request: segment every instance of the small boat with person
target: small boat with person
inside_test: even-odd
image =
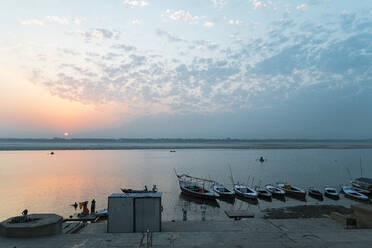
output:
[[[298,187],[285,183],[277,183],[277,185],[278,187],[286,192],[286,195],[304,198],[306,197],[306,191]]]
[[[279,197],[284,197],[285,195],[285,191],[273,185],[269,184],[264,187],[274,196]]]
[[[213,186],[213,191],[219,194],[221,198],[222,197],[229,198],[234,198],[235,196],[235,192],[229,189],[223,185],[218,183],[214,183]]]
[[[321,191],[313,187],[310,187],[308,190],[308,195],[314,198],[322,201],[323,199],[323,195]]]
[[[242,197],[242,198],[253,199],[257,199],[258,195],[258,192],[257,192],[251,187],[247,185],[241,184],[234,184],[233,188],[236,195]]]
[[[357,200],[363,201],[367,201],[369,200],[368,196],[365,195],[356,191],[356,190],[349,186],[342,186],[342,191],[345,195],[347,197]]]
[[[329,198],[337,200],[339,199],[339,195],[338,191],[334,188],[327,186],[324,189],[324,195]]]

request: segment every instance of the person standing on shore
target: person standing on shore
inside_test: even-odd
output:
[[[95,212],[95,204],[96,202],[94,198],[91,203],[91,214],[94,214]]]

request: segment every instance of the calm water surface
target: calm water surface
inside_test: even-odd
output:
[[[214,179],[231,187],[230,171],[228,165],[231,165],[234,181],[263,185],[280,181],[285,181],[305,188],[312,185],[322,188],[326,185],[338,186],[349,182],[350,178],[347,168],[353,177],[359,177],[361,173],[360,162],[362,157],[362,167],[364,176],[372,177],[372,150],[368,149],[357,150],[311,149],[238,150],[224,149],[186,149],[171,153],[167,150],[138,150],[56,151],[53,156],[46,151],[0,151],[0,220],[20,214],[26,207],[31,213],[42,212],[50,212],[59,214],[67,217],[76,211],[69,205],[81,201],[96,199],[98,209],[107,208],[107,197],[112,193],[119,193],[121,187],[134,188],[143,188],[145,184],[150,188],[154,183],[163,194],[162,203],[164,208],[163,215],[163,220],[181,219],[183,206],[188,207],[189,219],[201,219],[200,202],[181,195],[174,172],[174,167],[179,172],[185,172],[196,176]],[[349,206],[353,201],[342,198],[337,202],[326,199],[323,203],[308,197],[307,203],[290,198],[285,202],[275,200],[268,202],[260,200],[257,205],[237,200],[233,203],[218,201],[214,204],[207,204],[207,218],[220,219],[226,218],[223,211],[233,209],[248,209],[260,215],[260,210],[272,207],[280,207],[305,204],[340,204]],[[268,159],[263,165],[256,160],[260,155]]]

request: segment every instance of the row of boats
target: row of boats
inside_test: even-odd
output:
[[[176,173],[182,193],[199,198],[213,200],[219,198],[233,198],[237,196],[243,198],[251,200],[255,200],[258,198],[271,199],[272,197],[281,198],[287,196],[291,196],[299,198],[306,198],[307,194],[312,197],[323,201],[323,195],[336,200],[339,199],[339,192],[334,188],[328,186],[324,187],[324,195],[321,191],[314,187],[309,188],[307,191],[298,187],[285,183],[268,184],[263,187],[254,187],[244,184],[233,184],[233,188],[232,190],[221,184],[215,181],[191,176],[184,174],[179,175]],[[372,189],[372,178],[369,185],[362,177],[363,185],[359,179],[352,180],[352,186],[342,186],[341,191],[346,196],[356,200],[369,201],[368,195],[371,195]]]

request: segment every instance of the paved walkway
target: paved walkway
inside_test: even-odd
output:
[[[323,218],[321,219],[297,219],[279,220],[249,219],[237,221],[230,220],[222,221],[210,221],[202,222],[198,221],[178,222],[165,222],[163,225],[163,233],[152,233],[152,247],[268,247],[272,248],[279,247],[317,247],[372,247],[372,229],[346,229],[340,224],[330,219]],[[106,222],[87,225],[79,234],[66,234],[49,237],[30,239],[12,239],[0,238],[0,247],[15,248],[39,247],[42,248],[62,248],[66,247],[79,248],[87,247],[91,248],[106,247],[114,248],[125,247],[147,247],[147,234],[137,233],[110,234],[105,232],[106,226]]]

